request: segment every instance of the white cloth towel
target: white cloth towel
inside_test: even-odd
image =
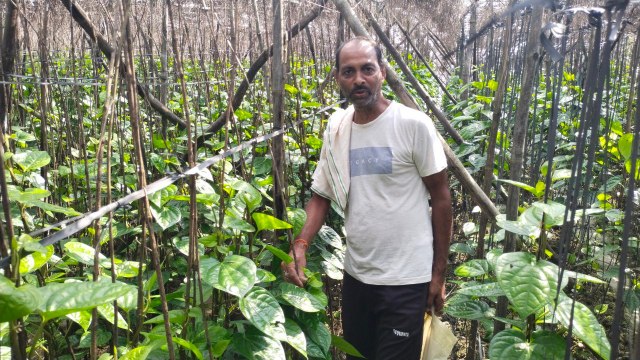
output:
[[[354,111],[353,106],[349,106],[346,110],[340,109],[333,113],[329,119],[327,128],[323,137],[324,141],[319,162],[313,176],[313,180],[311,190],[321,196],[327,198],[332,201],[344,212],[347,204],[350,181],[350,168],[349,157],[350,147],[351,127]]]

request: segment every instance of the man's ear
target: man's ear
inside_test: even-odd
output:
[[[383,78],[384,79],[386,79],[386,68],[384,64],[384,63],[380,65],[380,71]]]

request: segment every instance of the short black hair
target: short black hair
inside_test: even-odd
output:
[[[366,37],[362,36],[358,36],[353,38],[342,43],[338,48],[335,54],[335,66],[336,72],[339,68],[339,59],[340,53],[344,46],[348,43],[355,41],[366,42],[372,45],[375,51],[378,64],[381,68],[383,67],[382,52],[381,48],[378,44]]]

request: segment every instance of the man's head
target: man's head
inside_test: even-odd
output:
[[[381,49],[373,42],[365,38],[357,37],[348,41],[341,45],[336,53],[336,67],[335,78],[343,92],[354,105],[358,109],[370,109],[379,104],[379,101],[383,100],[381,88],[386,75],[386,71],[382,62],[382,56]]]

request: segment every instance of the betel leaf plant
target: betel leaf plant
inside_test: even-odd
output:
[[[594,277],[569,271],[562,271],[557,265],[545,260],[537,259],[535,255],[525,252],[502,253],[497,250],[488,253],[486,259],[472,260],[461,265],[455,271],[457,275],[479,279],[465,285],[447,302],[446,313],[459,318],[478,320],[490,331],[493,320],[503,321],[512,327],[493,335],[489,347],[489,357],[497,359],[564,359],[566,332],[570,327],[574,336],[583,342],[604,359],[609,359],[610,346],[603,327],[589,308],[580,302],[570,298],[563,291],[570,279],[581,282],[586,281],[597,283],[604,282]],[[491,306],[498,296],[506,296],[513,311],[511,318],[497,318]],[[526,321],[529,316],[534,316],[535,320],[533,324]]]

